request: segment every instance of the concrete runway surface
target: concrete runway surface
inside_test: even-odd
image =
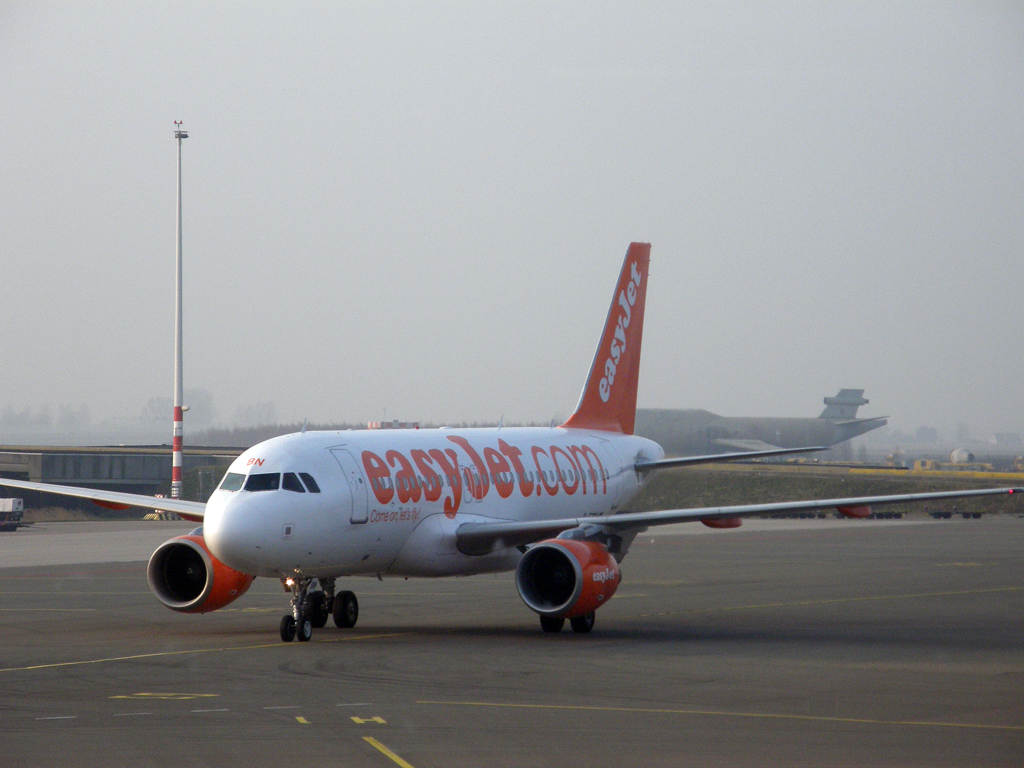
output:
[[[1024,521],[1014,513],[975,521],[752,521],[735,531],[710,531],[694,524],[639,537],[623,564],[623,584],[588,636],[545,634],[517,596],[511,575],[425,581],[353,579],[345,582],[360,598],[361,617],[355,630],[318,629],[309,644],[279,642],[276,626],[288,603],[278,583],[260,579],[240,601],[212,615],[186,616],[167,611],[147,590],[143,553],[191,525],[182,523],[52,523],[0,537],[0,765],[178,766],[489,766],[1021,766],[1024,756]]]

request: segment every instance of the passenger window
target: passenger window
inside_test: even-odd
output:
[[[310,493],[319,493],[321,492],[316,482],[309,473],[301,472],[299,475],[305,483]]]
[[[301,493],[305,493],[305,489],[302,485],[295,473],[290,472],[283,475],[282,487],[285,490]]]
[[[225,476],[220,485],[218,490],[229,491],[237,491],[242,488],[245,480],[245,474],[228,472]]]
[[[250,474],[245,484],[245,490],[253,492],[278,490],[280,482],[280,473],[260,473],[258,474]]]

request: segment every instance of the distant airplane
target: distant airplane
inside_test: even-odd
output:
[[[148,563],[148,581],[159,600],[174,610],[199,613],[220,609],[243,594],[256,576],[279,579],[291,595],[291,610],[279,621],[282,640],[306,640],[332,616],[337,627],[353,627],[358,619],[358,601],[351,591],[336,591],[336,579],[356,575],[415,577],[455,576],[515,570],[515,583],[525,605],[539,615],[543,631],[561,631],[567,618],[578,634],[591,631],[596,610],[608,602],[621,581],[620,563],[636,535],[651,526],[699,520],[712,528],[736,528],[745,516],[831,508],[853,517],[867,516],[869,505],[1018,493],[1024,489],[1012,488],[815,500],[633,513],[627,507],[657,470],[706,462],[816,450],[808,447],[665,459],[661,445],[633,434],[650,248],[650,244],[632,243],[627,252],[595,356],[577,408],[567,422],[555,428],[381,430],[295,433],[257,444],[237,457],[207,504],[6,479],[0,484],[86,498],[108,507],[133,506],[174,512],[203,526],[160,545]]]
[[[636,421],[636,433],[659,443],[669,455],[681,456],[706,454],[725,449],[740,450],[765,450],[815,445],[830,447],[885,425],[888,417],[857,418],[857,409],[870,401],[862,397],[864,389],[841,389],[836,396],[824,398],[825,408],[818,418],[754,417],[724,417],[701,409],[638,409]]]

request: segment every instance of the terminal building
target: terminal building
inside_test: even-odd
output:
[[[68,485],[148,495],[169,495],[171,474],[171,445],[156,446],[58,447],[18,446],[0,446],[0,476],[27,481]],[[241,453],[241,448],[185,448],[183,459],[183,474],[186,481],[182,498],[205,501],[216,487],[230,463]],[[55,507],[96,511],[97,507],[87,500],[10,488],[1,488],[0,497],[17,497],[25,499],[25,508]]]

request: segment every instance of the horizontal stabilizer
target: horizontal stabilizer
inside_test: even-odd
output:
[[[645,460],[637,461],[634,467],[636,471],[641,472],[676,467],[719,462],[743,460],[765,457],[827,450],[827,446],[813,446],[811,447],[789,448],[771,448],[767,450],[703,455],[697,456],[675,457],[658,460]]]
[[[745,439],[739,438],[733,439],[724,438],[715,440],[715,444],[741,451],[759,451],[782,450],[781,446],[776,445],[757,439]]]
[[[856,418],[857,411],[860,406],[868,404],[869,400],[863,397],[864,389],[841,389],[836,396],[823,398],[826,406],[819,418],[834,419],[849,419]]]

